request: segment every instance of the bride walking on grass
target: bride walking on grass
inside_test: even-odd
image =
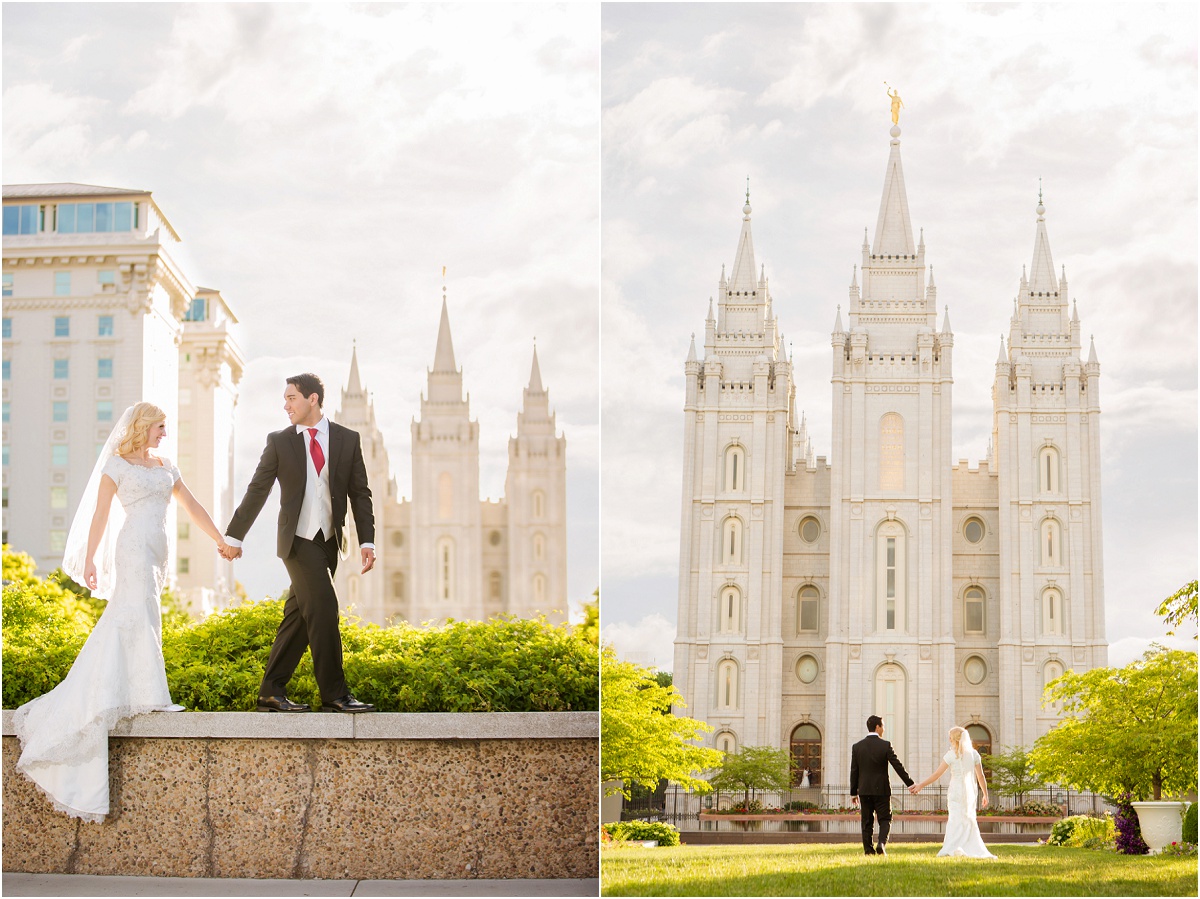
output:
[[[937,856],[960,856],[995,859],[982,840],[976,817],[977,791],[982,791],[982,807],[986,808],[989,802],[987,786],[979,754],[973,747],[969,736],[964,728],[956,726],[949,731],[950,750],[943,756],[941,764],[927,779],[908,788],[915,796],[926,786],[936,781],[948,770],[951,774],[948,795],[948,816],[943,846]]]
[[[108,734],[119,720],[149,711],[181,711],[182,707],[171,703],[162,651],[160,596],[168,574],[167,508],[172,496],[219,548],[228,546],[207,512],[186,487],[175,464],[152,453],[166,435],[166,413],[145,401],[127,409],[101,450],[68,536],[62,566],[68,575],[108,603],[65,679],[54,689],[15,710],[14,726],[23,748],[16,769],[33,781],[60,812],[91,822],[101,822],[109,811]]]

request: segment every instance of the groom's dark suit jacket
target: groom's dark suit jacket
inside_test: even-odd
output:
[[[274,482],[279,481],[281,493],[277,546],[278,557],[285,560],[290,555],[307,483],[307,461],[304,436],[292,426],[268,435],[265,448],[242,501],[232,517],[226,532],[229,536],[242,541],[266,501]],[[344,551],[344,531],[348,501],[353,514],[359,543],[374,543],[374,519],[371,498],[359,433],[329,421],[329,484],[331,496],[333,535],[329,534]]]
[[[914,783],[896,756],[891,743],[872,733],[852,746],[852,756],[850,776],[850,795],[883,796],[891,796],[891,790],[888,769],[889,764],[894,768],[904,783],[909,787]]]

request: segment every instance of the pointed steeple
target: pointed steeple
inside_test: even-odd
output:
[[[686,362],[696,362],[697,360],[695,341],[695,333],[693,332],[691,336],[691,342]]]
[[[857,264],[855,264],[853,268],[852,281],[850,286],[852,290],[858,288],[857,269]]]
[[[1042,191],[1039,183],[1039,199],[1036,211],[1038,217],[1030,279],[1027,289],[1034,294],[1055,294],[1059,285],[1053,271],[1053,264],[1045,222],[1045,208],[1043,204]]]
[[[749,187],[747,182],[746,202],[743,208],[743,221],[732,273],[727,289],[736,293],[751,293],[757,289],[756,267],[750,222],[751,207],[749,200]]]
[[[840,311],[840,303],[837,307],[837,312],[834,327],[834,333],[841,333],[844,331]]]
[[[533,355],[531,373],[528,388],[531,392],[535,392],[539,393],[544,392],[543,388],[535,342],[533,349]]]
[[[433,370],[437,372],[453,372],[457,371],[451,336],[446,297],[444,292]]]
[[[1090,340],[1090,347],[1088,361],[1087,359],[1088,364],[1098,364],[1099,360],[1098,359],[1094,342],[1094,335],[1091,335]]]
[[[346,393],[349,395],[357,395],[362,393],[361,381],[357,357],[356,340],[352,347],[352,357],[350,373]]]
[[[946,305],[941,333],[946,334],[951,333],[951,329],[948,312],[948,305]]]
[[[1003,335],[1000,336],[1000,347],[997,362],[999,364],[1005,364],[1009,362],[1005,348],[1005,343]]]
[[[899,148],[899,127],[893,127],[890,153],[886,171],[883,192],[872,250],[873,256],[915,256],[915,251]]]

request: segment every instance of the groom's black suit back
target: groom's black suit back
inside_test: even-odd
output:
[[[903,767],[895,753],[891,743],[876,734],[868,734],[865,738],[853,745],[850,778],[850,796],[861,795],[891,796],[891,789],[888,768],[889,764],[895,769],[904,783],[911,786],[913,782]]]
[[[278,524],[277,553],[281,559],[287,559],[291,552],[306,488],[308,460],[304,435],[292,426],[268,435],[265,449],[241,503],[233,515],[226,532],[230,536],[242,541],[264,504],[274,483],[279,482],[281,494]],[[330,535],[339,546],[343,545],[343,532],[349,501],[360,543],[374,543],[374,518],[360,437],[357,432],[329,421],[329,483],[334,534]]]

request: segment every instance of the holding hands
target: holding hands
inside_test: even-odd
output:
[[[232,561],[242,556],[242,548],[230,546],[223,538],[217,540],[217,546],[219,554],[228,561]]]

